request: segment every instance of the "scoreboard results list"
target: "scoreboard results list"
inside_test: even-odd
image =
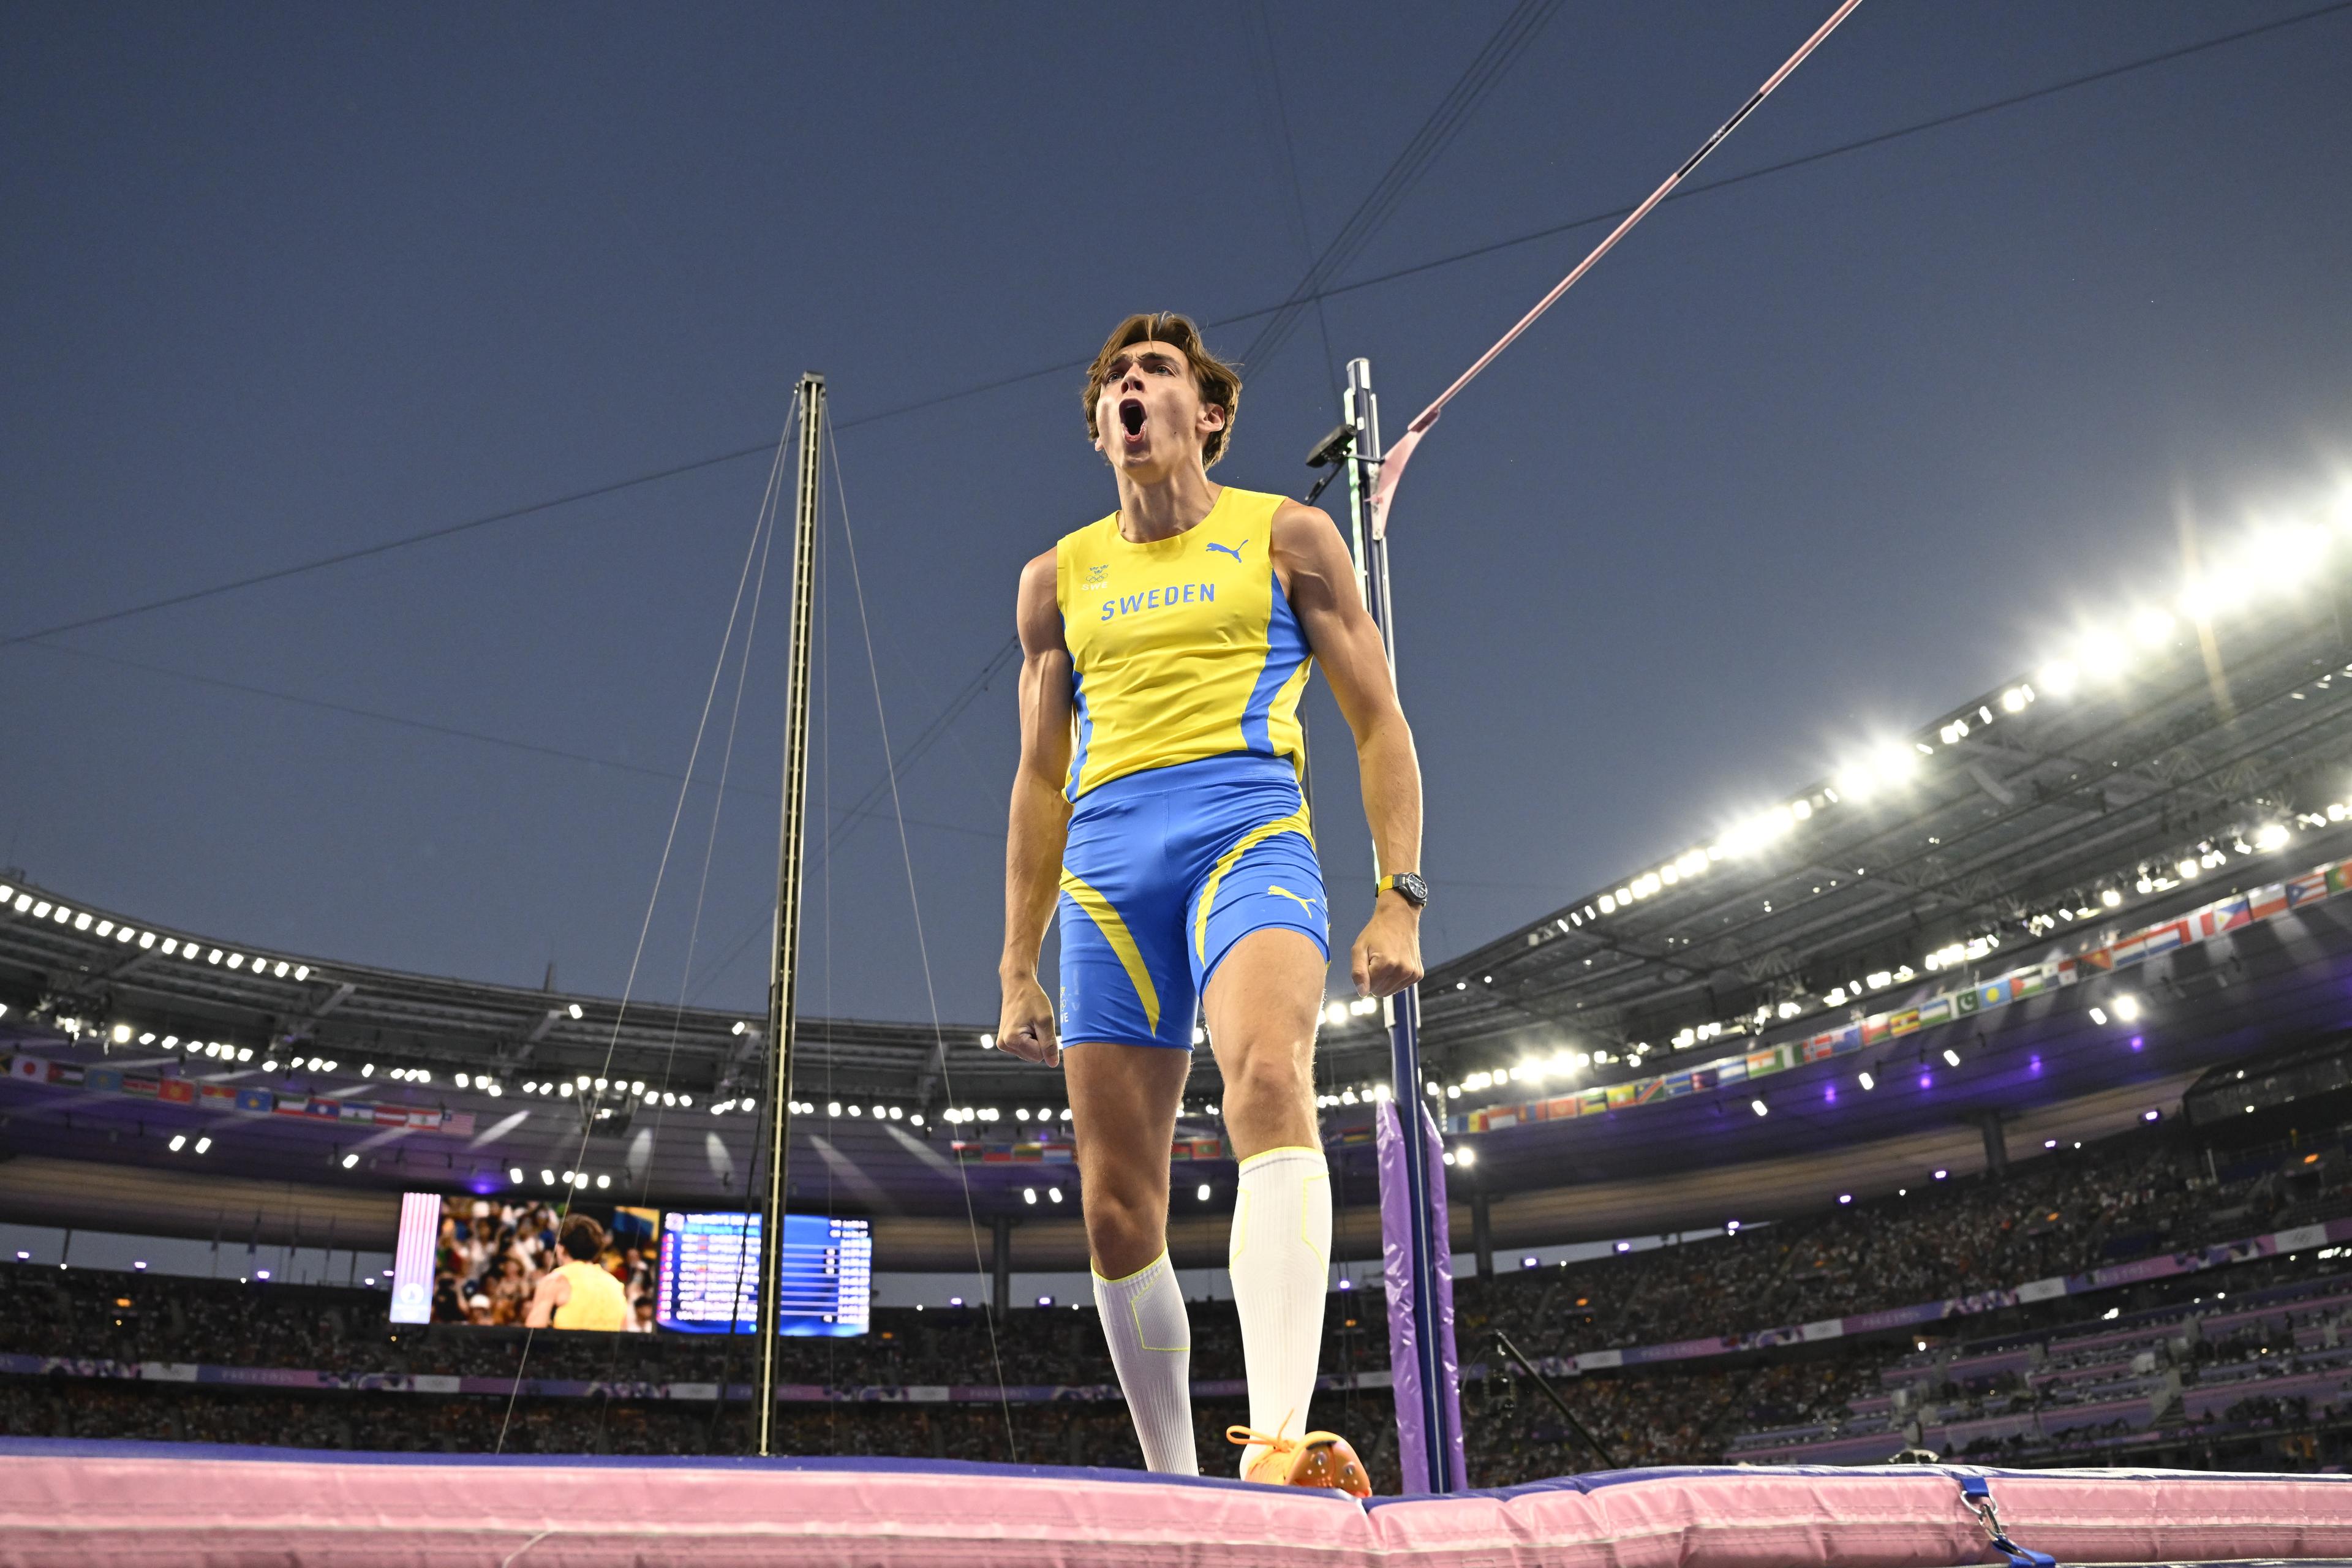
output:
[[[697,1333],[754,1332],[756,1325],[761,1216],[734,1212],[670,1213],[664,1215],[657,1279],[656,1322],[665,1329]],[[780,1252],[779,1330],[786,1335],[851,1337],[865,1334],[870,1323],[872,1244],[868,1221],[787,1214]]]

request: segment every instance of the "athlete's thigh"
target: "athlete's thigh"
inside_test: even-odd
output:
[[[1082,1196],[1091,1202],[1098,1194],[1124,1205],[1154,1205],[1164,1220],[1173,1132],[1191,1062],[1191,1051],[1162,1047],[1082,1042],[1064,1047],[1063,1066],[1070,1102]]]
[[[1223,1075],[1229,1079],[1244,1075],[1250,1057],[1268,1048],[1304,1059],[1310,1056],[1329,963],[1323,950],[1307,931],[1286,925],[1268,925],[1248,931],[1231,944],[1209,983],[1204,1008],[1212,1047]]]

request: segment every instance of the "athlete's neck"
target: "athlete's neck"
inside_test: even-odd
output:
[[[1211,512],[1223,489],[1207,479],[1203,468],[1195,464],[1174,469],[1164,478],[1143,483],[1123,474],[1116,476],[1120,496],[1119,527],[1122,536],[1131,542],[1147,542],[1174,537],[1198,524]]]

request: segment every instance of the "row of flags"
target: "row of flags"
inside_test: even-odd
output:
[[[6,1076],[18,1081],[79,1089],[85,1093],[123,1095],[211,1111],[299,1118],[308,1121],[440,1131],[459,1137],[474,1132],[475,1113],[273,1090],[264,1088],[200,1082],[173,1075],[148,1073],[108,1066],[87,1066],[21,1051],[5,1060]]]

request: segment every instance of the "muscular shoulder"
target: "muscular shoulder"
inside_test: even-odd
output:
[[[1030,559],[1022,569],[1016,598],[1016,625],[1024,651],[1033,654],[1064,647],[1064,643],[1057,583],[1057,550],[1048,550]]]
[[[1352,584],[1355,570],[1349,552],[1332,519],[1322,510],[1286,499],[1275,512],[1269,545],[1276,568],[1292,600],[1297,604],[1303,592],[1312,595],[1329,592],[1330,586],[1343,581]]]

